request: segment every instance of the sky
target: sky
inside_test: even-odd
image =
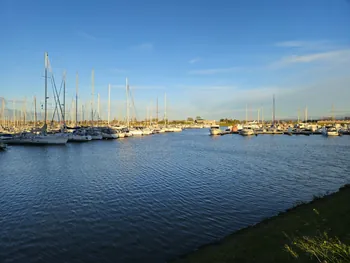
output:
[[[66,97],[68,111],[75,95],[75,77],[79,74],[79,103],[89,108],[91,97],[91,70],[95,72],[95,106],[99,92],[101,100],[100,106],[102,117],[107,118],[108,85],[111,84],[111,117],[120,118],[125,114],[125,79],[127,76],[133,94],[137,117],[141,119],[146,117],[148,107],[151,115],[156,116],[156,100],[159,99],[159,118],[164,114],[164,94],[167,93],[167,114],[170,119],[181,119],[198,116],[208,119],[230,118],[245,119],[247,107],[249,119],[257,119],[259,109],[265,119],[271,119],[273,93],[276,98],[276,118],[294,118],[307,107],[310,119],[331,114],[332,106],[337,115],[350,113],[350,0],[236,0],[176,0],[150,0],[54,1],[0,0],[0,96],[6,99],[6,107],[11,108],[12,100],[17,100],[16,107],[21,107],[21,100],[27,99],[29,109],[35,95],[41,104],[44,97],[44,52],[48,52],[51,65],[58,88],[61,83],[63,72],[66,71],[67,88]],[[49,100],[53,98],[50,85]]]

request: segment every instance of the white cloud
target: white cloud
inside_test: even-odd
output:
[[[281,42],[275,43],[275,46],[280,47],[300,47],[304,46],[305,43],[302,41],[283,41],[285,42]]]
[[[318,61],[323,61],[335,63],[342,63],[350,60],[350,49],[344,49],[342,50],[336,50],[318,53],[307,54],[301,55],[296,55],[288,56],[284,57],[279,60],[272,63],[270,65],[271,68],[278,68],[287,66],[292,64],[303,63],[310,63]]]
[[[77,33],[79,37],[80,35],[80,37],[85,39],[88,40],[98,40],[96,39],[98,38],[93,35],[81,30],[80,29]]]
[[[133,47],[133,49],[143,51],[150,51],[154,49],[154,47],[153,43],[145,42],[146,43],[142,43]]]
[[[188,74],[195,75],[212,75],[217,74],[230,73],[235,72],[241,68],[235,67],[230,67],[228,68],[217,68],[211,69],[193,70],[188,72]]]
[[[322,49],[329,48],[333,46],[334,48],[334,43],[330,42],[332,41],[324,40],[307,41],[299,40],[293,40],[289,41],[284,41],[275,43],[274,46],[284,48],[289,48],[308,49],[314,49],[312,50],[318,49]]]
[[[193,64],[199,62],[201,59],[197,57],[198,58],[194,58],[188,61],[188,63]]]
[[[349,77],[320,77],[313,80],[311,83],[298,85],[292,84],[268,87],[258,87],[251,89],[245,89],[241,87],[233,87],[218,91],[212,90],[209,88],[200,92],[193,90],[188,95],[191,101],[191,105],[195,107],[195,111],[204,116],[211,119],[217,119],[226,117],[231,118],[245,119],[245,108],[248,104],[248,117],[257,118],[257,109],[263,107],[264,109],[264,119],[271,119],[272,109],[272,97],[274,93],[276,97],[276,115],[278,119],[285,118],[297,118],[299,108],[301,113],[305,107],[308,107],[310,118],[317,118],[330,115],[332,104],[334,104],[336,110],[346,110],[350,113],[350,109],[348,105],[348,99],[350,96],[350,90],[348,86],[350,79]]]

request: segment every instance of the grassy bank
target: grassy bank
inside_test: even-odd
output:
[[[279,215],[265,220],[254,226],[246,228],[234,233],[217,243],[201,247],[196,251],[174,261],[177,263],[195,263],[199,262],[203,263],[248,262],[274,262],[278,263],[283,262],[318,262],[316,258],[310,260],[310,256],[305,253],[298,251],[299,256],[296,260],[290,253],[286,251],[285,244],[293,245],[292,238],[306,236],[312,237],[317,236],[326,231],[330,237],[337,237],[345,244],[350,245],[350,185],[341,188],[338,192],[316,199],[309,203],[299,205]]]

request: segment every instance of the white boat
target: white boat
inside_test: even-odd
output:
[[[131,137],[134,135],[128,130],[124,132],[125,137]]]
[[[221,135],[222,133],[222,132],[219,125],[213,125],[211,126],[209,132],[210,130],[210,135]]]
[[[68,142],[87,142],[92,140],[92,137],[89,135],[83,135],[71,133],[72,134],[68,134]]]
[[[154,135],[155,134],[160,133],[165,133],[166,132],[164,128],[155,127],[153,130]]]
[[[128,131],[134,136],[143,136],[143,132],[142,129],[138,128],[135,128]]]
[[[92,140],[102,140],[103,138],[102,134],[97,134],[93,135],[90,135]]]
[[[245,136],[251,136],[255,134],[253,129],[249,128],[246,128],[242,129],[239,133],[240,135]]]
[[[143,135],[149,135],[153,134],[153,131],[152,130],[148,128],[144,128],[142,131]]]
[[[253,122],[249,122],[245,123],[241,129],[254,129],[252,130],[258,129],[260,128],[259,124],[255,121],[251,121]],[[238,130],[240,130],[239,128]]]
[[[325,136],[339,136],[339,132],[338,131],[335,127],[324,127],[322,131],[322,134]]]
[[[87,135],[91,136],[91,139],[94,140],[102,140],[103,138],[102,133],[100,131],[93,129],[89,129],[91,130],[87,130]]]
[[[118,132],[118,138],[125,138],[126,136],[127,135],[123,132]]]
[[[66,144],[68,140],[68,137],[64,136],[48,135],[40,135],[28,133],[22,133],[24,134],[17,135],[7,139],[3,141],[7,144],[22,145],[53,145]]]
[[[183,129],[179,127],[175,127],[171,129],[173,129],[173,132],[181,132],[182,130]]]
[[[114,130],[110,128],[104,128],[106,129],[102,129],[102,131],[101,131],[103,139],[117,139],[119,137],[117,131]]]
[[[0,141],[3,141],[13,138],[14,135],[12,134],[1,134],[0,137]]]
[[[121,138],[128,137],[126,133],[128,132],[126,131],[128,131],[126,127],[118,126],[114,127],[111,128],[116,131],[118,135],[118,138]]]
[[[6,139],[2,141],[8,144],[17,144],[22,145],[26,144],[33,145],[58,145],[62,144],[63,145],[67,143],[68,138],[65,136],[57,136],[53,134],[47,134],[47,98],[48,100],[47,92],[48,66],[49,62],[48,59],[48,55],[45,51],[45,92],[44,115],[44,124],[41,130],[41,134],[29,133],[23,133],[6,138]]]

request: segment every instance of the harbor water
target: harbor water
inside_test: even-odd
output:
[[[337,137],[268,135],[253,137],[243,137],[238,135],[208,136],[208,129],[184,131],[180,133],[167,133],[144,137],[71,144],[63,146],[12,146],[5,152],[0,152],[0,261],[5,263],[20,262],[32,263],[37,262],[119,262],[165,262],[192,251],[200,246],[217,240],[241,228],[258,222],[290,207],[301,201],[309,201],[315,196],[335,191],[341,186],[350,182],[350,136]]]

